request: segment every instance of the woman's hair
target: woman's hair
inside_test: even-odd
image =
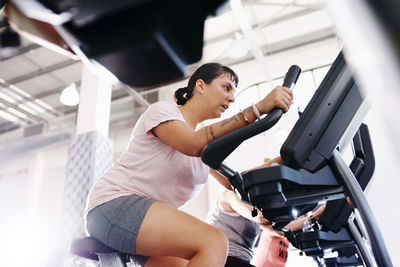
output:
[[[238,83],[238,77],[236,73],[231,69],[218,63],[208,63],[199,67],[191,76],[186,87],[180,88],[175,91],[175,100],[178,105],[183,105],[192,97],[194,88],[196,84],[196,81],[200,79],[204,81],[206,84],[210,84],[214,79],[224,74],[228,75],[228,77],[233,81],[236,87]]]

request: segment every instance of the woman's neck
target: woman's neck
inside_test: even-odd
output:
[[[190,101],[188,101],[185,105],[181,106],[178,106],[186,122],[194,129],[195,129],[198,123],[204,120],[201,116],[200,114],[202,114],[202,110],[200,106],[196,105],[194,102]]]

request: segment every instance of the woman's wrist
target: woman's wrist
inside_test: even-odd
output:
[[[261,115],[258,109],[254,103],[252,103],[252,108],[254,113],[256,117],[256,119],[260,120],[262,118],[260,117]]]
[[[262,108],[262,106],[260,102],[259,102],[254,105],[260,114],[261,115],[266,114],[266,113]]]
[[[313,214],[312,212],[308,217],[310,221],[310,224],[315,224],[316,223],[316,219]]]

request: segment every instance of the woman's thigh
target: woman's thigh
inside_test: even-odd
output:
[[[135,254],[134,247],[140,226],[149,208],[154,201],[151,199],[135,195],[131,195],[114,199],[96,207],[88,213],[86,220],[86,228],[88,233],[93,237],[99,240],[109,246],[124,253]]]
[[[227,241],[225,236],[222,232],[210,225],[186,213],[180,211],[166,204],[156,201],[150,207],[144,218],[137,237],[135,251],[139,254],[154,257],[171,256],[186,259],[191,259],[194,255],[200,251],[206,251],[210,258],[217,257],[221,255],[226,255],[227,245]]]

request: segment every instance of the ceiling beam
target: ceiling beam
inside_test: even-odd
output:
[[[263,49],[264,56],[269,56],[274,54],[283,52],[303,46],[322,41],[332,38],[336,38],[336,30],[333,26],[320,30],[319,30],[295,37],[275,43],[262,46],[262,51]],[[228,65],[234,65],[246,62],[254,59],[253,55],[249,53],[247,56],[237,59],[230,58],[226,57],[226,58],[220,60],[221,64]]]
[[[61,69],[66,67],[81,62],[78,60],[72,59],[68,59],[68,60],[43,68],[41,68],[38,70],[33,71],[24,75],[18,76],[12,79],[8,80],[3,83],[0,84],[2,86],[6,87],[10,85],[14,85],[21,82],[43,75],[53,71]]]
[[[41,117],[39,117],[33,114],[22,109],[16,105],[5,100],[1,98],[0,99],[0,103],[1,103],[7,106],[16,110],[21,113],[22,113],[33,120],[37,122],[41,122],[48,123],[46,122],[48,121]],[[17,115],[13,115],[19,118]],[[22,119],[24,119],[24,118],[20,118]]]
[[[0,62],[8,60],[15,57],[20,56],[31,51],[41,47],[43,47],[37,44],[31,44],[26,46],[25,46],[18,49],[18,52],[14,53],[10,56],[5,58],[0,58]]]
[[[259,30],[265,27],[267,27],[282,22],[312,13],[320,10],[322,10],[317,8],[313,9],[309,8],[304,8],[304,9],[272,19],[273,20],[267,20],[252,24],[251,25],[254,29]],[[233,35],[241,29],[238,28],[237,30],[214,37],[204,41],[204,46],[212,44],[226,39],[235,36]]]

